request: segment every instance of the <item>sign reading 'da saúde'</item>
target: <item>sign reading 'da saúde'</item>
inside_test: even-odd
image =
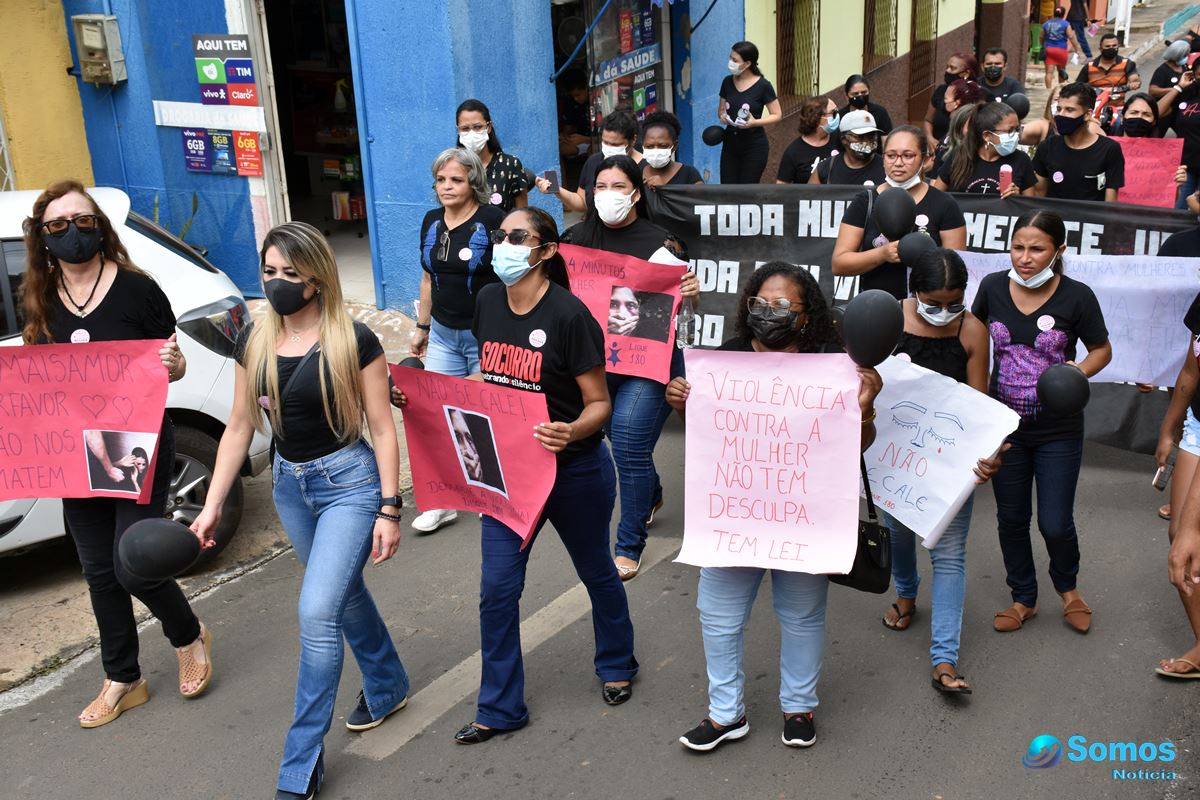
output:
[[[685,265],[659,264],[604,251],[564,244],[559,247],[567,265],[572,292],[583,301],[606,334],[606,370],[611,373],[642,377],[665,383],[669,380],[670,365],[675,343],[675,311],[680,303],[680,280],[687,270]]]
[[[115,497],[148,502],[168,387],[167,374],[157,353],[164,342],[147,340],[25,346],[0,348],[0,500],[43,498]]]
[[[247,35],[193,35],[193,45],[196,74],[200,86],[201,102],[207,105],[230,105],[259,106],[253,63]]]
[[[687,350],[684,355],[690,390],[686,411],[685,521],[683,545],[677,561],[703,567],[758,567],[810,573],[848,573],[856,553],[859,506],[861,415],[858,399],[859,380],[854,363],[844,354],[755,353]]]
[[[407,397],[403,421],[413,480],[414,499],[419,509],[453,509],[490,515],[519,534],[526,545],[534,532],[556,476],[556,458],[533,437],[533,426],[549,421],[545,397],[541,394],[389,364],[393,382]]]

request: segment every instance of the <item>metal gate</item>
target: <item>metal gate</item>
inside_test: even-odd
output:
[[[897,34],[897,0],[864,0],[864,73],[869,73],[896,56]]]
[[[797,108],[805,98],[817,94],[819,85],[820,25],[820,0],[779,0],[777,11],[777,36],[778,48],[777,65],[778,85],[777,92],[780,98],[782,113],[786,115]]]
[[[913,0],[909,85],[909,97],[915,97],[935,84],[936,73],[936,45],[938,25],[938,0]]]
[[[7,136],[5,131],[2,117],[0,117],[0,191],[10,191],[15,189],[15,179],[9,154],[8,147]]]

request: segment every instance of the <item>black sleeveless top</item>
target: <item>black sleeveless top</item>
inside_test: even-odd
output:
[[[915,335],[904,331],[899,338],[895,352],[907,354],[913,363],[951,378],[961,383],[967,383],[967,369],[968,355],[959,338],[965,318],[965,313],[960,319],[959,329],[955,336],[947,337],[927,337]]]

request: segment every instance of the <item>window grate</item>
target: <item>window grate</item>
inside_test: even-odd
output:
[[[914,97],[935,84],[936,69],[936,45],[938,21],[938,0],[913,0],[909,93],[910,97]]]
[[[820,45],[820,0],[779,0],[777,11],[777,60],[778,90],[782,112],[786,114],[797,109],[804,99],[818,93]]]
[[[864,59],[863,71],[869,73],[897,56],[897,0],[864,0]]]
[[[11,191],[15,189],[15,181],[9,153],[7,137],[4,127],[2,118],[0,118],[0,191]]]

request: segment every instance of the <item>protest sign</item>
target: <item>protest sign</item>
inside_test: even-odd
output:
[[[413,480],[414,498],[419,509],[453,509],[488,514],[513,529],[527,543],[535,529],[556,476],[556,458],[533,437],[533,426],[549,421],[545,397],[541,394],[389,364],[394,383],[407,397],[403,421]]]
[[[680,279],[687,270],[683,265],[658,264],[615,253],[564,244],[559,248],[566,262],[572,292],[583,301],[606,334],[606,370],[611,373],[647,378],[664,383],[668,381],[675,334],[674,313],[680,302]]]
[[[1019,415],[1001,403],[953,379],[911,363],[906,356],[892,356],[876,367],[883,380],[883,388],[876,399],[876,439],[864,455],[873,498],[878,506],[923,538],[926,548],[932,548],[976,486],[973,469],[979,459],[991,457],[1019,424]]]
[[[684,542],[677,561],[703,567],[748,566],[811,573],[845,573],[851,568],[857,546],[861,414],[858,399],[859,381],[854,363],[844,354],[757,353],[686,350],[685,363],[691,389],[687,403]]]
[[[167,374],[157,353],[164,342],[147,340],[25,346],[0,348],[0,466],[0,500],[44,498],[117,497],[148,503],[156,462],[157,442],[164,414],[168,384]]]
[[[1120,190],[1119,197],[1122,202],[1141,205],[1174,208],[1178,191],[1175,176],[1182,157],[1184,140],[1180,138],[1159,139],[1147,138],[1111,137],[1121,145],[1125,162],[1125,184]]]
[[[1174,386],[1189,333],[1181,321],[1200,289],[1200,259],[1153,256],[1072,255],[1064,258],[1066,274],[1090,287],[1099,301],[1113,348],[1113,360],[1092,380],[1107,382],[1129,382],[1163,386]],[[969,278],[965,302],[970,307],[982,278],[991,272],[1008,271],[1012,266],[1008,254],[964,253],[962,255],[968,268]],[[1076,360],[1081,360],[1086,348],[1080,343]]]

